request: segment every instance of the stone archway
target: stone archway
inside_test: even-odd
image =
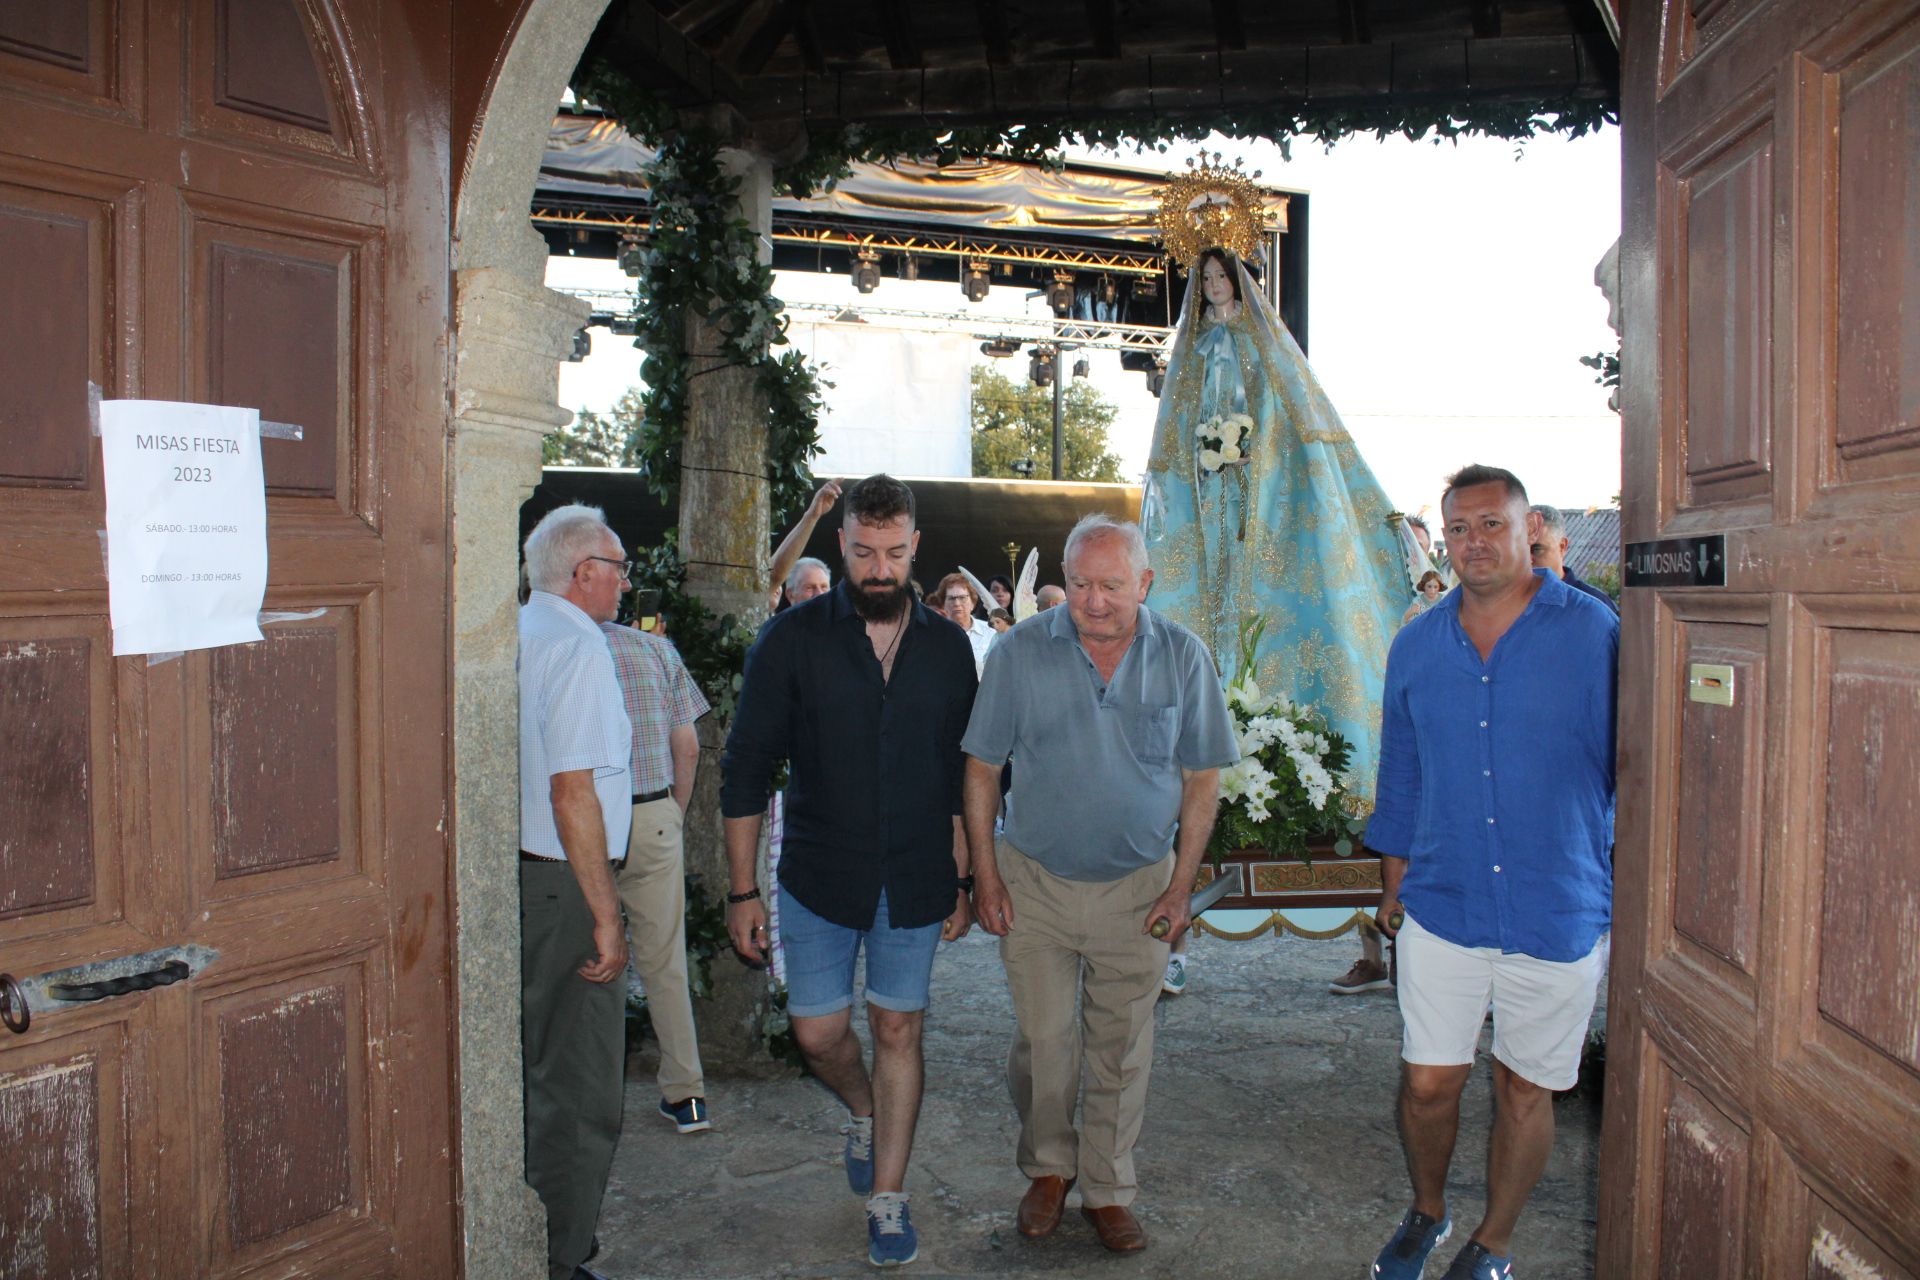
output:
[[[545,1214],[524,1176],[518,929],[518,791],[516,637],[518,511],[540,479],[542,437],[572,417],[557,402],[558,364],[587,315],[587,305],[544,287],[546,247],[526,217],[553,112],[608,0],[528,0],[484,101],[459,191],[453,224],[453,387],[448,458],[451,494],[452,734],[459,1093],[464,1274],[470,1277],[521,1277],[544,1273]]]

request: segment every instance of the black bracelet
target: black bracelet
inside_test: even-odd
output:
[[[761,895],[758,886],[748,891],[740,894],[728,893],[725,898],[729,904],[738,904],[759,899]]]
[[[969,873],[969,875],[958,877],[956,883],[958,891],[970,893],[974,890],[975,884],[975,877]]]

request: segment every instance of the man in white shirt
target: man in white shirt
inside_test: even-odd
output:
[[[527,538],[524,551],[531,593],[519,616],[520,764],[524,1088],[526,1096],[527,1176],[548,1211],[549,1280],[600,1280],[585,1264],[597,1247],[593,1235],[621,1126],[624,1074],[624,1008],[627,944],[615,876],[624,863],[632,809],[631,728],[608,645],[598,624],[614,618],[632,566],[599,509],[576,504],[550,511]]]

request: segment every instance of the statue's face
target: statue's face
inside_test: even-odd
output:
[[[1217,309],[1224,309],[1234,302],[1234,285],[1226,270],[1217,258],[1208,257],[1205,261],[1202,272],[1202,290],[1208,304]]]

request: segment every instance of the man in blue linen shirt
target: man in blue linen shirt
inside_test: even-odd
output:
[[[1429,1253],[1452,1231],[1444,1189],[1462,1095],[1487,1009],[1495,1010],[1494,1075],[1496,1103],[1485,1214],[1446,1280],[1498,1280],[1511,1274],[1511,1233],[1552,1148],[1551,1093],[1573,1085],[1605,958],[1610,912],[1618,621],[1608,609],[1529,561],[1540,523],[1519,480],[1506,470],[1475,465],[1451,476],[1441,504],[1460,588],[1401,629],[1390,650],[1384,690],[1378,800],[1365,843],[1380,855],[1385,893],[1376,920],[1399,944],[1399,999],[1405,1024],[1399,1118],[1415,1202],[1373,1265],[1376,1278],[1418,1280]]]
[[[1187,927],[1190,890],[1217,814],[1219,770],[1239,756],[1212,656],[1198,637],[1142,605],[1153,578],[1139,527],[1094,514],[1080,521],[1065,543],[1066,605],[1028,619],[1002,636],[990,653],[965,737],[967,832],[975,876],[975,910],[982,927],[999,937],[1017,1021],[1007,1072],[1021,1124],[1017,1161],[1030,1183],[1016,1217],[1021,1235],[1036,1239],[1056,1230],[1069,1187],[1080,1181],[1083,1211],[1107,1249],[1131,1253],[1148,1243],[1130,1207],[1138,1190],[1132,1151],[1142,1125],[1152,1056],[1154,1009],[1169,950],[1163,938]],[[1017,756],[1003,841],[993,842],[1001,765]],[[1073,1118],[1086,1079],[1078,1133]]]

